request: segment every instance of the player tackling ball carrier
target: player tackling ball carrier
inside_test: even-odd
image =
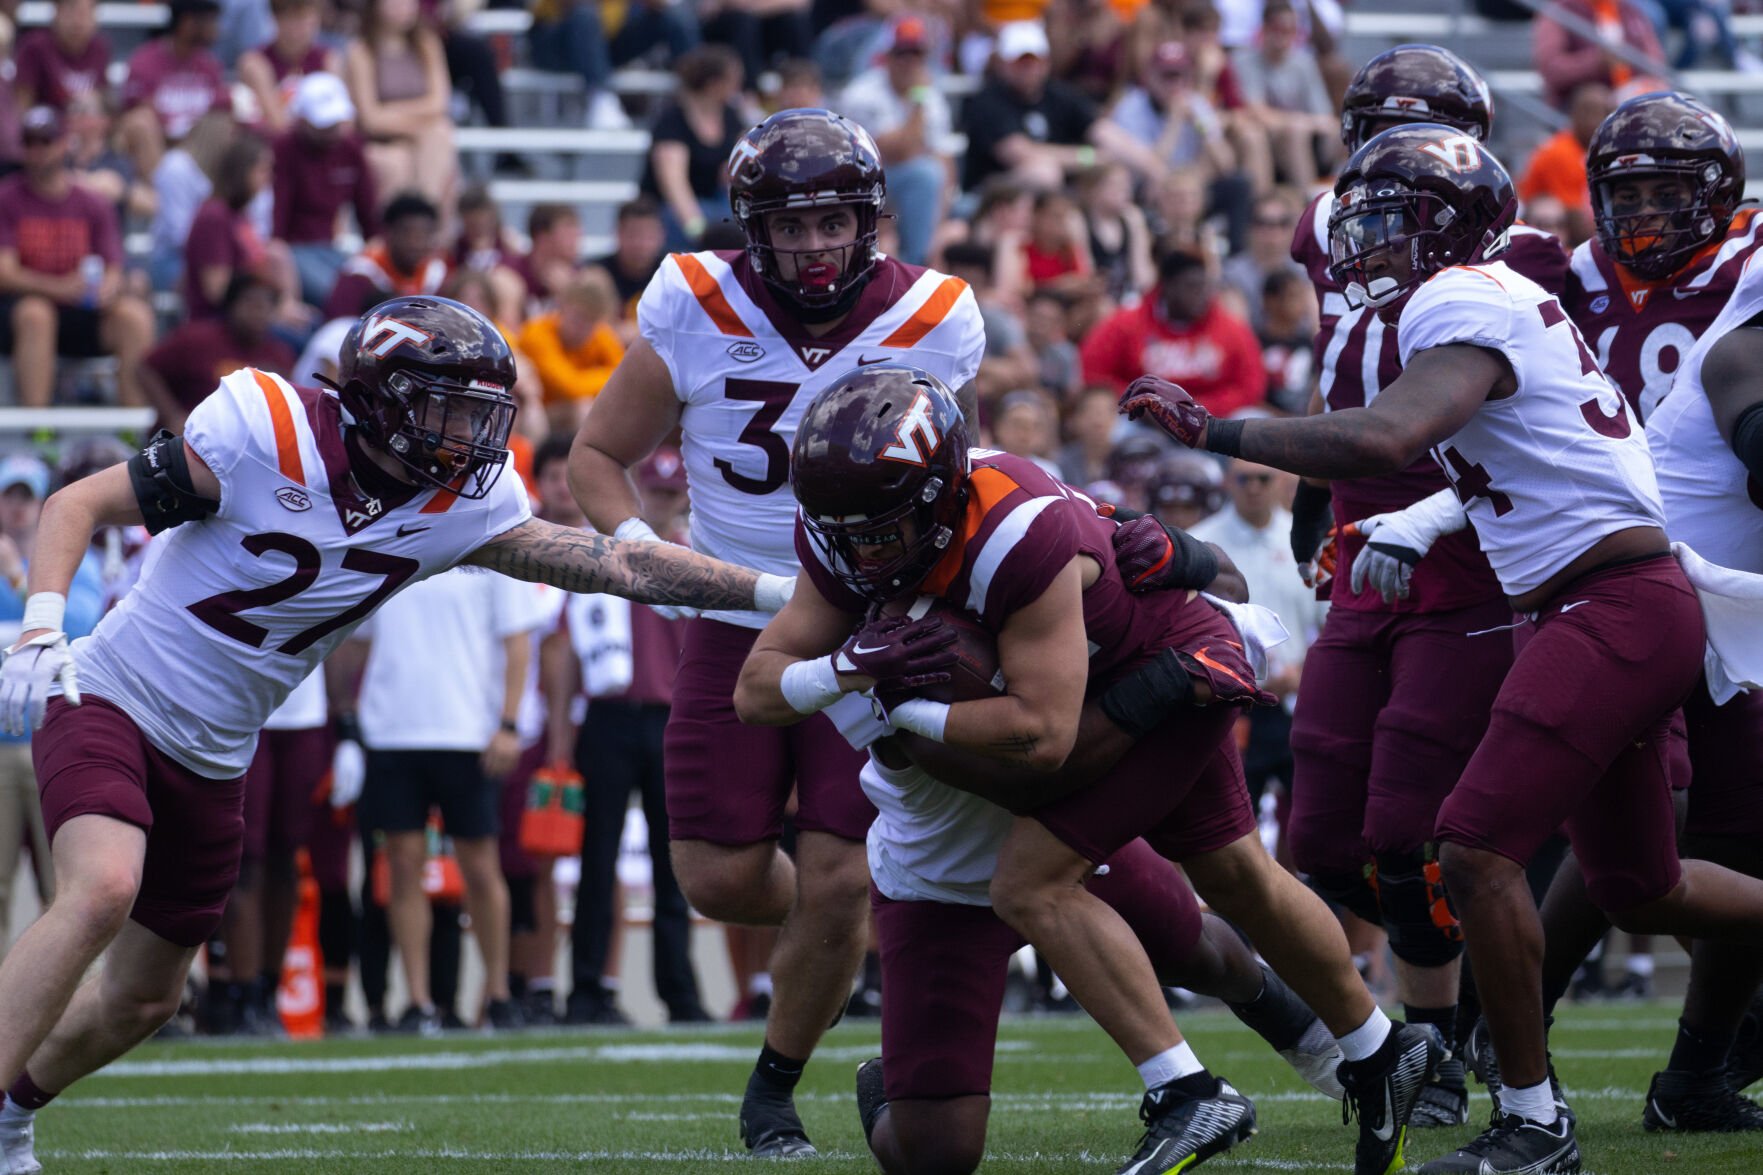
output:
[[[40,729],[32,748],[58,883],[57,898],[0,963],[0,1079],[10,1083],[0,1115],[0,1156],[8,1173],[40,1171],[32,1152],[32,1114],[52,1097],[145,1039],[176,1011],[193,955],[213,935],[238,872],[243,835],[243,780],[264,721],[294,687],[387,598],[415,581],[463,563],[578,592],[606,592],[649,603],[776,610],[792,584],[670,545],[628,542],[536,520],[506,447],[515,412],[513,355],[495,327],[469,307],[433,296],[383,302],[347,335],[333,391],[303,389],[252,368],[230,374],[189,416],[182,438],[161,432],[138,456],[67,487],[46,502],[20,638],[0,667],[0,726],[12,733]],[[108,524],[172,531],[162,555],[90,636],[69,645],[60,627],[69,582],[94,529]],[[106,966],[82,986],[81,979],[101,953]]]
[[[1349,291],[1398,325],[1404,372],[1369,405],[1298,420],[1216,421],[1178,386],[1149,376],[1134,382],[1122,399],[1123,412],[1152,421],[1183,443],[1314,476],[1340,478],[1392,472],[1432,448],[1516,611],[1526,615],[1513,668],[1499,691],[1488,731],[1438,815],[1441,865],[1460,914],[1505,1087],[1494,1127],[1423,1172],[1572,1172],[1581,1169],[1572,1116],[1558,1109],[1547,1078],[1540,986],[1542,933],[1522,867],[1557,828],[1566,827],[1593,901],[1626,931],[1753,939],[1763,928],[1763,883],[1708,863],[1677,859],[1665,753],[1669,719],[1701,675],[1706,634],[1696,596],[1667,546],[1660,495],[1646,439],[1557,300],[1500,260],[1517,203],[1506,169],[1475,139],[1451,127],[1423,125],[1384,131],[1355,153],[1337,183],[1329,234],[1335,272]]]

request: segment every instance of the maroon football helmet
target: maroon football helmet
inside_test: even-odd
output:
[[[806,531],[836,577],[854,592],[878,603],[917,589],[955,539],[968,494],[969,436],[956,396],[933,374],[901,363],[862,365],[814,398],[797,429],[791,459],[791,479]]]
[[[1726,119],[1700,101],[1681,92],[1656,92],[1628,99],[1603,121],[1588,146],[1587,166],[1599,242],[1609,258],[1645,280],[1657,281],[1668,277],[1683,266],[1693,254],[1726,231],[1745,192],[1745,163],[1742,149]],[[1679,180],[1673,207],[1649,209],[1636,184],[1650,180]]]
[[[1395,127],[1377,134],[1350,158],[1336,184],[1334,205],[1329,221],[1332,277],[1362,302],[1381,309],[1394,307],[1434,274],[1450,266],[1480,262],[1504,248],[1517,208],[1514,186],[1504,166],[1477,139],[1455,128],[1434,124]],[[1409,266],[1405,277],[1377,272],[1387,261],[1406,253]]]
[[[1367,61],[1350,82],[1342,101],[1342,140],[1354,152],[1365,145],[1380,123],[1434,123],[1450,126],[1485,142],[1488,137],[1493,110],[1491,96],[1485,80],[1456,54],[1439,46],[1403,43]]]
[[[807,321],[823,321],[847,312],[874,270],[877,221],[885,203],[885,179],[880,153],[869,133],[855,122],[828,110],[803,108],[780,111],[748,131],[731,151],[728,163],[731,207],[747,241],[747,253],[756,271],[785,302]],[[823,261],[802,266],[799,253],[796,278],[785,281],[778,269],[778,249],[765,224],[765,214],[785,209],[820,208],[847,205],[857,220],[857,235],[836,265]]]
[[[504,469],[516,406],[512,391],[516,373],[512,351],[498,329],[478,312],[458,302],[437,296],[423,295],[390,299],[373,308],[352,327],[341,347],[337,380],[315,376],[339,393],[342,404],[366,443],[393,456],[421,483],[452,490],[464,499],[485,497]]]

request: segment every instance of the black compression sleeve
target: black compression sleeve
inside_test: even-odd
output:
[[[142,513],[144,525],[152,535],[185,522],[199,520],[219,510],[219,502],[202,497],[196,493],[189,468],[183,439],[162,429],[127,464],[130,480]]]
[[[1733,427],[1731,446],[1735,454],[1758,484],[1763,484],[1763,401],[1751,405],[1740,414]]]
[[[1295,560],[1301,565],[1312,561],[1326,536],[1332,521],[1331,491],[1325,486],[1319,486],[1306,481],[1300,481],[1292,506],[1291,550]]]

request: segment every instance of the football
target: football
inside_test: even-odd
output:
[[[957,663],[951,668],[951,681],[914,690],[914,695],[949,703],[996,697],[1008,692],[998,659],[995,637],[973,614],[935,595],[903,598],[885,604],[881,610],[884,615],[906,614],[914,620],[934,613],[956,632]]]

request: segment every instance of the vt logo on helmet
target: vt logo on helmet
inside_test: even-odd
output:
[[[791,479],[806,533],[829,570],[850,589],[871,601],[885,601],[911,592],[921,584],[956,538],[968,496],[969,440],[966,423],[954,395],[934,374],[903,364],[888,363],[858,367],[813,400],[797,430],[791,458]]]
[[[1484,261],[1504,248],[1518,207],[1513,184],[1504,167],[1476,138],[1441,124],[1418,124],[1391,128],[1376,135],[1350,158],[1335,187],[1335,204],[1329,220],[1331,276],[1359,301],[1387,311],[1397,306],[1432,275],[1448,267]]]
[[[468,500],[485,497],[504,469],[516,406],[512,391],[516,373],[512,353],[498,329],[475,310],[451,299],[427,295],[392,299],[378,305],[355,324],[342,344],[336,381],[316,377],[338,392],[343,406],[366,443],[395,457],[418,483],[449,489]]]

